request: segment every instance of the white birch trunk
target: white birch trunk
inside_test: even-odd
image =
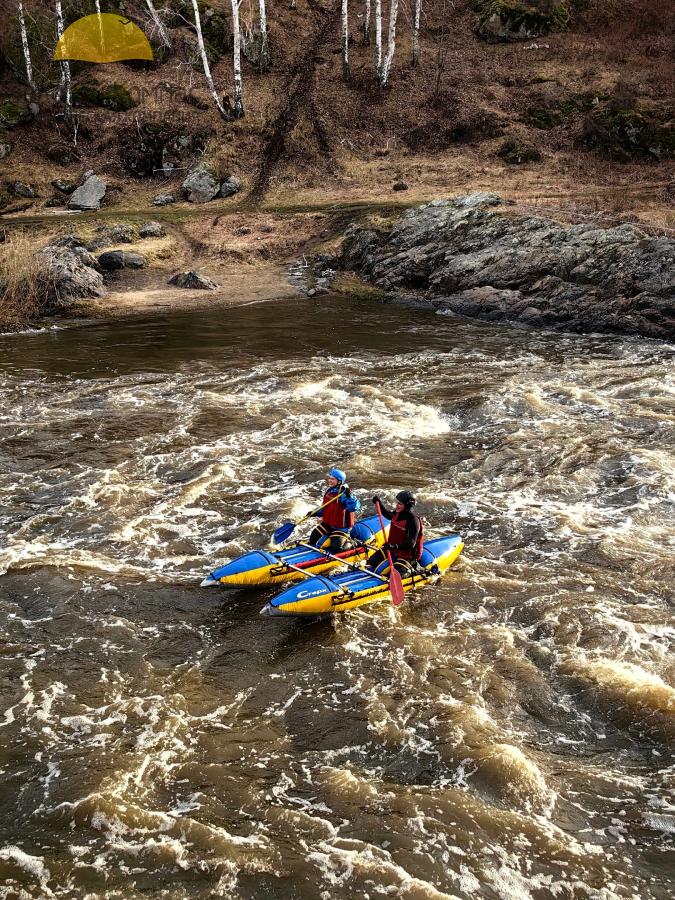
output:
[[[233,24],[233,36],[234,40],[233,55],[234,97],[234,112],[235,118],[242,118],[244,114],[242,83],[241,60],[241,36],[239,18],[239,10],[240,0],[231,0]]]
[[[419,63],[420,49],[419,37],[421,16],[422,0],[415,0],[415,9],[413,35],[412,56],[412,65],[415,66]]]
[[[198,45],[202,61],[205,79],[210,92],[217,108],[222,117],[226,120],[227,116],[217,92],[211,73],[203,39],[201,24],[201,20],[197,0],[192,0],[192,4]]]
[[[266,6],[266,0],[259,0],[259,19],[261,39],[261,45],[260,60],[262,65],[266,65],[269,60],[268,31],[267,25]]]
[[[371,0],[365,0],[364,30],[364,44],[368,45],[370,42],[370,31],[371,9]]]
[[[343,79],[348,82],[350,78],[349,61],[349,33],[348,10],[348,0],[342,0],[341,5],[341,25],[343,56],[342,65]]]
[[[103,22],[101,16],[102,15],[101,11],[100,0],[95,0],[95,4],[96,14],[98,18],[98,23],[99,35],[101,50],[105,58],[106,53],[105,46],[105,37],[103,27]]]
[[[375,0],[375,69],[377,77],[379,80],[382,61],[382,0]]]
[[[145,0],[146,6],[156,27],[162,42],[167,49],[172,50],[173,46],[167,30],[162,22],[152,1],[153,0]]]
[[[26,28],[22,0],[18,0],[18,13],[21,36],[26,72],[27,82],[31,89],[35,90],[35,84],[33,78],[32,66]]]
[[[380,84],[383,88],[387,86],[395,51],[395,44],[396,26],[398,11],[398,0],[391,0],[390,5],[389,22],[387,52],[380,72]]]
[[[64,98],[64,117],[66,121],[70,121],[72,114],[71,72],[68,59],[60,61],[61,75],[61,88]],[[57,43],[60,39],[64,30],[64,23],[61,2],[61,0],[55,0],[56,21],[57,29]]]

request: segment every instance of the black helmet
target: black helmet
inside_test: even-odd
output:
[[[396,495],[396,500],[402,503],[407,509],[411,509],[416,503],[416,498],[413,493],[407,490],[403,490]]]

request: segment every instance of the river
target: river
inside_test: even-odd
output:
[[[0,628],[0,897],[121,898],[444,898],[665,898],[673,894],[675,685],[673,597],[675,547],[674,374],[672,347],[646,340],[539,333],[467,323],[429,313],[328,296],[319,298],[0,336]],[[459,530],[466,543],[463,557],[440,582],[409,596],[399,610],[377,603],[327,622],[265,619],[257,613],[274,592],[227,592],[198,586],[208,570],[247,549],[265,545],[276,525],[316,504],[328,465],[343,466],[368,512],[372,494],[413,488],[430,535]]]

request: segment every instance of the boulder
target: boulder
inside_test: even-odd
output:
[[[220,189],[220,183],[212,172],[204,166],[200,166],[192,171],[186,178],[182,185],[182,189],[188,201],[194,203],[204,203],[213,199],[217,196]]]
[[[171,204],[177,201],[174,195],[169,193],[162,193],[157,195],[153,199],[153,205],[159,206],[163,206]]]
[[[8,157],[12,150],[12,145],[7,142],[0,142],[0,159],[4,159],[4,158]]]
[[[46,200],[44,204],[45,208],[56,208],[64,206],[64,200],[60,197],[54,196]]]
[[[146,263],[145,259],[141,254],[131,251],[116,250],[105,252],[98,257],[98,263],[102,270],[109,272],[127,268],[139,269],[145,267]]]
[[[137,237],[136,229],[131,225],[122,223],[118,223],[111,226],[107,225],[98,226],[96,230],[96,237],[86,245],[88,250],[92,251],[119,244],[125,243],[129,244],[134,243]]]
[[[217,284],[209,278],[194,271],[187,271],[178,273],[170,278],[169,283],[170,284],[183,288],[193,289],[214,290],[218,288]]]
[[[106,192],[107,185],[98,176],[91,174],[80,187],[75,190],[68,201],[68,206],[70,209],[91,210],[99,209]]]
[[[139,230],[139,236],[142,238],[153,238],[165,236],[165,229],[158,221],[149,221],[142,224]]]
[[[37,192],[31,185],[18,181],[13,183],[12,187],[14,194],[20,197],[28,199],[35,199],[37,196]]]
[[[218,196],[222,198],[226,198],[235,194],[241,190],[241,183],[239,179],[232,175],[230,175],[225,178],[221,184]]]
[[[408,190],[408,183],[399,180],[394,183],[392,188],[395,192],[399,192]]]
[[[50,244],[39,251],[40,255],[46,258],[53,291],[57,301],[70,300],[87,297],[100,297],[106,294],[102,276],[95,258],[80,245],[69,245],[64,243],[62,237],[60,245]],[[72,236],[67,236],[76,240],[76,236]]]
[[[70,233],[63,235],[52,242],[51,247],[62,247],[69,248],[84,247],[84,241],[79,235]]]

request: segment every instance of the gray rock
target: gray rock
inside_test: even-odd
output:
[[[7,142],[0,142],[0,159],[4,159],[4,158],[8,157],[12,150],[12,145]]]
[[[165,229],[158,221],[149,221],[142,224],[139,230],[139,236],[142,238],[147,238],[160,237],[165,235]]]
[[[106,292],[96,259],[80,245],[69,245],[62,243],[59,245],[51,244],[39,251],[40,255],[46,257],[55,300],[59,302],[87,297],[103,297]],[[77,240],[76,235],[64,236]]]
[[[86,245],[88,250],[93,252],[95,250],[123,243],[129,244],[134,243],[137,237],[136,229],[131,225],[122,223],[118,223],[111,226],[107,225],[102,225],[97,227],[96,232],[97,236]]]
[[[139,269],[145,267],[146,263],[145,259],[141,254],[131,251],[116,250],[105,252],[98,257],[98,264],[103,270],[108,272],[128,268]]]
[[[94,209],[98,209],[105,195],[107,186],[100,178],[93,174],[88,176],[83,184],[75,190],[68,201],[68,207],[71,209],[79,209],[83,210]]]
[[[220,184],[213,173],[204,166],[200,166],[194,170],[187,176],[182,185],[182,189],[188,201],[194,203],[205,203],[215,198],[219,192]]]
[[[15,181],[12,186],[13,191],[17,196],[28,199],[35,199],[37,196],[37,191],[30,185],[19,181]]]
[[[58,196],[54,196],[46,200],[44,204],[45,208],[56,208],[64,206],[64,200]]]
[[[396,181],[393,185],[393,189],[395,192],[399,192],[408,190],[408,184],[403,181]]]
[[[436,201],[405,212],[389,230],[377,231],[369,227],[350,226],[334,260],[318,259],[316,271],[323,273],[328,266],[357,271],[400,301],[411,292],[425,297],[430,309],[493,321],[512,321],[579,332],[614,332],[675,339],[675,241],[667,237],[650,237],[630,224],[607,229],[585,224],[567,227],[541,217],[504,212],[505,203],[494,194],[476,194],[450,201]]]
[[[75,183],[58,178],[51,181],[52,186],[61,193],[70,195],[76,190],[77,186]]]
[[[194,271],[188,271],[179,273],[170,278],[169,283],[182,288],[195,289],[214,290],[218,288],[217,284],[209,278]]]
[[[163,193],[156,195],[153,199],[153,205],[159,206],[163,206],[171,204],[177,201],[174,195],[169,193]]]
[[[218,196],[222,198],[226,198],[235,194],[241,190],[241,183],[239,179],[232,175],[225,178],[221,184]]]

